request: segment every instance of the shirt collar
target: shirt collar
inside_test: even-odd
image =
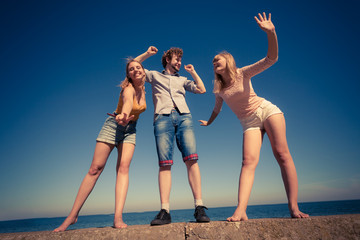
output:
[[[180,76],[178,72],[177,72],[173,74],[169,74],[167,71],[164,70],[161,72],[165,75],[175,76],[179,77]]]

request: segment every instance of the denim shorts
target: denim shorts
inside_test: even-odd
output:
[[[196,152],[196,145],[195,136],[193,128],[192,115],[189,113],[180,114],[174,107],[170,114],[159,114],[155,115],[154,124],[154,132],[156,144],[159,163],[159,167],[165,166],[169,166],[173,165],[173,159],[174,137],[176,140],[177,146],[181,153],[184,162],[189,161],[198,161],[198,156]]]
[[[132,122],[129,122],[129,124],[125,126],[119,125],[116,121],[114,117],[110,116],[106,120],[96,140],[96,141],[103,142],[115,145],[117,146],[120,143],[130,143],[135,145],[136,143],[136,126],[137,122],[136,121]]]
[[[282,112],[277,106],[266,100],[264,100],[255,112],[254,112],[249,116],[243,119],[240,119],[241,124],[243,128],[243,132],[250,130],[258,129],[263,130],[264,128],[264,123],[267,118],[275,114],[283,113]]]

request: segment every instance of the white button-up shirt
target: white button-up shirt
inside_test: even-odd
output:
[[[187,105],[185,98],[185,91],[189,91],[195,93],[196,87],[195,82],[179,75],[178,73],[171,75],[164,71],[162,73],[155,71],[150,71],[145,69],[146,78],[146,82],[150,83],[152,87],[152,95],[154,107],[154,114],[170,114],[172,109],[175,105],[181,113],[191,113]]]

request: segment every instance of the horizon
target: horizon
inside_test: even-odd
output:
[[[0,220],[0,222],[9,221],[17,221],[26,220],[39,219],[58,218],[65,218],[68,216],[60,216],[54,217],[56,216],[52,217],[40,217],[32,218],[18,219]],[[310,203],[320,203],[333,202],[352,201],[360,201],[360,199],[344,199],[342,200],[335,200],[325,201],[305,202],[299,202],[300,206],[301,204]],[[114,213],[100,213],[98,214],[79,214],[79,217],[84,216],[97,216],[114,215]],[[249,204],[248,207],[253,206],[262,206],[281,205],[287,205],[287,203],[274,203],[270,204]],[[129,212],[125,212],[124,210],[124,214],[139,213],[148,213],[153,212],[157,214],[158,210],[150,210],[148,211],[141,211],[135,212],[133,211]],[[210,205],[209,210],[213,208],[236,208],[236,206],[225,206],[217,207],[211,206]],[[193,208],[183,208],[179,209],[171,209],[171,211],[184,210],[193,210]]]

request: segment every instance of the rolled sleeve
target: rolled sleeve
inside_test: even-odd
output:
[[[187,79],[184,82],[184,86],[185,90],[193,93],[196,93],[197,86],[196,86],[195,82]]]

